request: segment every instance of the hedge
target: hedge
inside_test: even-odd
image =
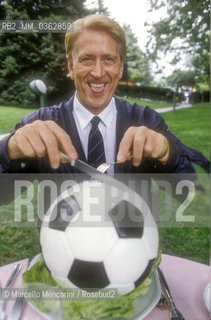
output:
[[[154,87],[145,86],[129,85],[122,83],[118,85],[116,93],[117,95],[130,97],[142,99],[148,99],[152,100],[163,101],[172,102],[174,93],[172,89],[168,88]],[[190,103],[207,102],[211,101],[210,100],[210,95],[209,91],[195,91],[197,92],[193,92],[190,98]]]
[[[117,88],[116,94],[117,94],[121,96],[125,96],[137,98],[142,99],[146,99],[162,101],[166,101],[171,102],[173,98],[173,93],[170,89],[166,88],[155,87],[141,86],[123,84],[119,84]]]

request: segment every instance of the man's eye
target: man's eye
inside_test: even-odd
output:
[[[85,57],[81,59],[81,62],[85,64],[91,64],[93,61],[94,60],[90,57]]]
[[[107,56],[109,57],[105,57],[104,59],[104,63],[107,64],[111,65],[111,64],[115,63],[115,59],[111,57]]]

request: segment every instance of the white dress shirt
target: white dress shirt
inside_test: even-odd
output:
[[[114,98],[113,97],[108,105],[98,116],[101,120],[98,126],[103,138],[104,144],[106,162],[115,162],[116,144],[116,124],[117,112]],[[84,107],[82,105],[75,94],[73,105],[73,114],[83,149],[85,155],[87,160],[88,148],[88,141],[89,133],[91,129],[92,125],[91,126],[91,121],[94,115]]]

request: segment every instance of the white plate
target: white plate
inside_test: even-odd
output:
[[[210,284],[209,282],[205,288],[204,293],[204,301],[206,306],[208,310],[209,313],[211,310],[211,281]]]
[[[115,318],[115,320],[141,320],[145,318],[154,308],[157,304],[160,298],[161,294],[161,289],[157,271],[153,273],[150,286],[148,291],[146,295],[142,296],[142,295],[138,296],[134,301],[134,308],[135,316],[131,318]],[[31,303],[29,302],[32,308],[45,318],[49,319],[47,315],[43,313],[38,309]],[[29,267],[29,269],[37,262],[38,262],[40,258],[40,254],[33,258]],[[112,319],[108,319],[102,318],[99,320],[110,320]],[[83,320],[87,320],[85,319],[80,319]],[[68,320],[70,319],[66,319],[64,320]]]

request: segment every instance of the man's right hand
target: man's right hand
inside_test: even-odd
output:
[[[75,161],[78,157],[77,153],[68,134],[58,125],[53,121],[50,120],[46,121],[37,120],[32,123],[26,125],[16,131],[10,138],[8,142],[8,155],[11,160],[15,160],[23,158],[32,158],[36,157],[41,158],[47,154],[50,162],[51,167],[55,169],[59,167],[61,160],[60,151],[64,152],[71,159]]]

